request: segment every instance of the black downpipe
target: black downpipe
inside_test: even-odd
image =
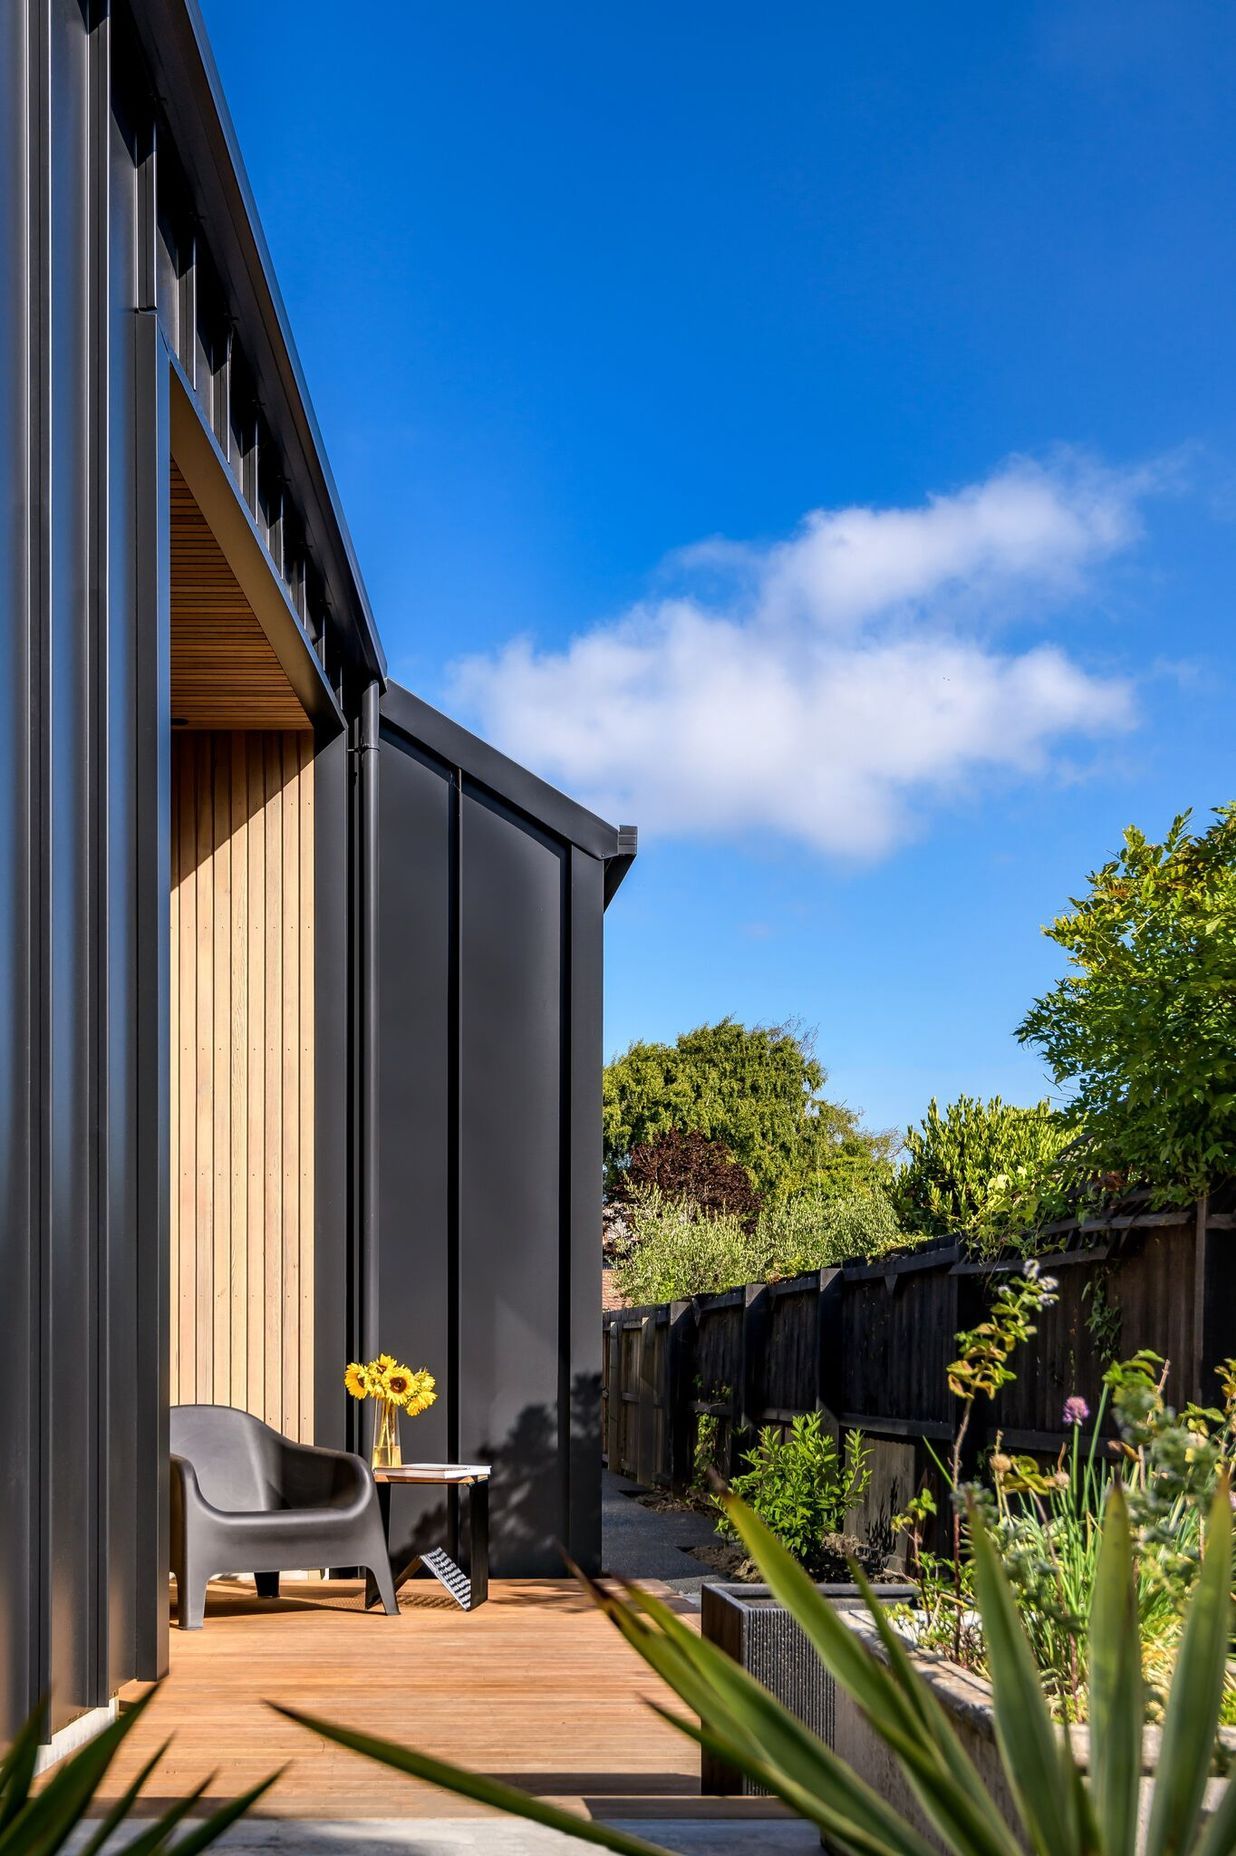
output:
[[[360,1325],[363,1358],[373,1358],[379,1350],[379,1144],[378,1111],[379,1067],[378,952],[379,728],[379,684],[375,679],[362,692],[358,752],[360,881],[359,938],[359,1067],[357,1151],[359,1175]]]

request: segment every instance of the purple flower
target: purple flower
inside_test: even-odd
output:
[[[1063,1422],[1066,1427],[1078,1426],[1086,1421],[1090,1414],[1088,1405],[1083,1397],[1074,1394],[1066,1400],[1063,1411]]]

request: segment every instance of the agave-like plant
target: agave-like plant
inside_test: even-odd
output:
[[[46,1783],[36,1789],[34,1777],[45,1712],[40,1706],[26,1721],[0,1764],[0,1856],[53,1856],[88,1815],[95,1793],[124,1740],[137,1724],[153,1696],[153,1690],[77,1752],[60,1763]],[[173,1843],[173,1834],[198,1804],[210,1781],[205,1781],[150,1822],[143,1822],[127,1842],[112,1842],[128,1826],[145,1782],[168,1749],[166,1741],[144,1764],[134,1780],[100,1818],[90,1837],[75,1850],[75,1856],[97,1856],[106,1843],[109,1856],[163,1856],[173,1848],[178,1856],[198,1856],[255,1803],[279,1774],[274,1774],[183,1832]]]
[[[1000,1558],[978,1515],[971,1516],[976,1595],[989,1655],[996,1741],[1017,1821],[1004,1817],[870,1587],[860,1580],[883,1655],[872,1656],[757,1517],[731,1498],[729,1515],[776,1597],[791,1611],[820,1657],[889,1748],[940,1844],[965,1856],[1214,1856],[1236,1851],[1236,1783],[1226,1782],[1207,1820],[1202,1807],[1212,1765],[1231,1623],[1232,1517],[1226,1477],[1214,1497],[1201,1572],[1191,1598],[1167,1706],[1146,1826],[1139,1832],[1145,1712],[1131,1537],[1125,1495],[1114,1486],[1107,1499],[1090,1619],[1090,1756],[1086,1773],[1079,1766],[1068,1732],[1054,1724]],[[830,1843],[865,1856],[933,1856],[933,1844],[753,1678],[652,1595],[628,1583],[613,1591],[586,1580],[599,1606],[695,1718],[656,1709],[684,1733],[731,1764],[823,1831]],[[581,1819],[498,1781],[290,1709],[280,1710],[309,1729],[419,1779],[627,1856],[664,1856],[655,1846],[608,1825]]]

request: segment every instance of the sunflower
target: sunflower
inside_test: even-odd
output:
[[[436,1401],[435,1380],[425,1369],[414,1371],[400,1362],[391,1353],[382,1353],[367,1363],[351,1362],[345,1370],[345,1385],[348,1392],[357,1399],[372,1398],[385,1400],[414,1416]]]
[[[385,1396],[403,1408],[413,1385],[413,1375],[410,1369],[405,1366],[393,1363],[383,1371],[382,1380]]]
[[[414,1374],[404,1404],[404,1408],[410,1416],[418,1415],[436,1401],[435,1378],[423,1368]]]

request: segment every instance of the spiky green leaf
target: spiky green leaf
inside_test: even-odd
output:
[[[1141,1774],[1144,1703],[1136,1586],[1127,1501],[1119,1484],[1111,1489],[1105,1508],[1089,1622],[1088,1665],[1091,1783],[1095,1812],[1104,1848],[1115,1856],[1122,1856],[1135,1848]]]
[[[1146,1856],[1176,1856],[1188,1849],[1195,1832],[1213,1757],[1231,1626],[1232,1520],[1228,1477],[1220,1476],[1209,1516],[1202,1566],[1189,1607],[1166,1710],[1146,1843]]]
[[[1017,1613],[1016,1604],[998,1556],[979,1515],[970,1517],[976,1593],[981,1614],[992,1686],[995,1727],[1003,1765],[1029,1839],[1038,1856],[1073,1856],[1078,1850],[1078,1826],[1070,1802],[1072,1757],[1066,1740],[1052,1722],[1029,1643]]]

